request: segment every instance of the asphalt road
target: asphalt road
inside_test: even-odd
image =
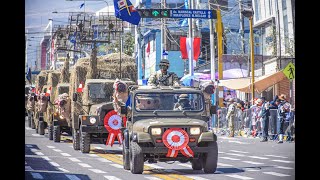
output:
[[[283,144],[278,144],[274,141],[270,141],[262,143],[259,138],[251,138],[239,137],[231,138],[222,136],[218,136],[218,142],[219,154],[217,171],[213,174],[204,174],[203,171],[193,171],[190,163],[186,163],[174,162],[170,164],[162,162],[154,164],[145,163],[143,174],[131,174],[131,172],[123,169],[122,162],[121,146],[115,143],[112,147],[101,144],[92,144],[90,154],[84,154],[79,151],[75,151],[72,146],[72,137],[65,135],[60,143],[55,143],[49,140],[47,130],[45,135],[39,135],[35,133],[35,130],[28,128],[26,122],[25,127],[25,179],[36,179],[83,180],[98,180],[102,179],[117,180],[139,180],[144,179],[155,180],[166,179],[164,180],[185,179],[207,180],[211,179],[220,180],[230,180],[234,179],[247,180],[253,179],[266,180],[273,180],[277,179],[286,180],[291,180],[295,179],[295,143],[284,142]]]

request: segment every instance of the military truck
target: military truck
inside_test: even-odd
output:
[[[129,93],[131,105],[121,107],[121,115],[126,115],[127,119],[126,129],[124,131],[123,156],[123,165],[124,169],[129,170],[134,174],[139,174],[143,173],[144,161],[151,163],[171,161],[177,161],[185,163],[190,161],[194,170],[202,170],[206,173],[212,173],[216,171],[217,165],[218,154],[217,137],[213,131],[209,129],[210,114],[214,113],[214,106],[208,108],[207,104],[208,94],[213,94],[212,87],[206,86],[203,88],[179,87],[161,87],[139,86],[132,86]],[[188,106],[179,104],[183,102],[187,102]],[[176,108],[181,105],[183,108]]]
[[[112,99],[114,79],[87,79],[85,83],[83,88],[83,92],[77,92],[73,93],[73,102],[81,106],[82,108],[77,118],[73,119],[72,123],[73,133],[73,146],[75,150],[79,150],[83,153],[88,153],[90,150],[90,144],[95,141],[98,143],[106,143],[108,136],[108,132],[104,125],[105,125],[105,118],[108,113],[114,109]],[[131,85],[135,82],[130,81],[122,81]]]

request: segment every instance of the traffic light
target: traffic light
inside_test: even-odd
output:
[[[137,10],[139,13],[142,19],[143,18],[170,18],[170,10],[168,9],[137,9]]]

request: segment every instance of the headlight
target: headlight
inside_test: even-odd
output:
[[[200,133],[200,128],[198,127],[194,127],[190,128],[190,134],[193,135],[199,135]]]
[[[154,135],[160,135],[161,133],[161,128],[152,128],[151,130],[151,134]]]
[[[96,123],[96,118],[92,117],[90,117],[90,123],[92,124]]]

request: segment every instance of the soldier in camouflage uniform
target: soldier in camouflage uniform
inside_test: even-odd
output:
[[[229,101],[230,103],[228,107],[228,111],[226,117],[228,121],[228,124],[230,131],[229,137],[234,137],[234,128],[236,108],[236,104],[233,98],[230,98]]]
[[[173,72],[169,72],[168,69],[170,64],[168,60],[166,59],[162,59],[159,64],[160,70],[150,76],[148,81],[148,85],[151,86],[158,86],[156,85],[165,86],[180,86],[178,76]]]

